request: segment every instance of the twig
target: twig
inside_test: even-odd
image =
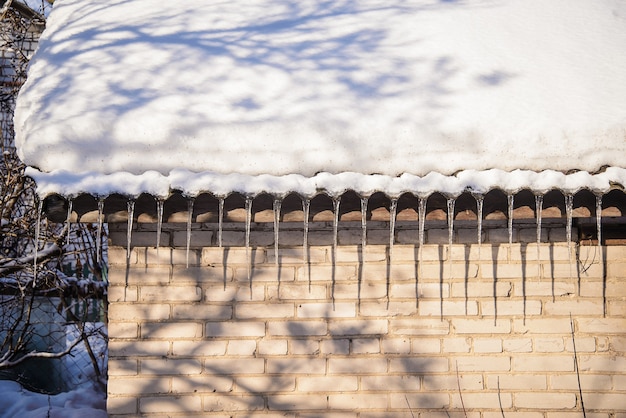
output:
[[[498,398],[500,410],[501,412],[502,418],[505,418],[504,412],[501,399],[500,385],[499,382],[499,377],[498,375],[497,380]]]
[[[460,384],[460,379],[458,369],[458,359],[456,362],[456,369],[457,385],[461,402],[461,404],[465,418],[467,418],[467,415],[462,395]]]
[[[410,412],[412,417],[415,418],[413,411],[406,395],[406,393],[404,396]]]
[[[577,354],[575,342],[575,338],[573,321],[571,311],[570,313],[570,322],[572,338],[574,355],[574,362],[579,392],[581,403],[582,410],[584,418],[586,418],[586,413],[585,409],[580,378],[579,367],[577,358]]]

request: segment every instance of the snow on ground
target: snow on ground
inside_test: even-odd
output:
[[[434,171],[448,176],[463,170],[542,170],[598,172],[604,166],[624,167],[626,120],[626,3],[619,0],[553,0],[501,1],[369,0],[329,2],[276,0],[209,2],[203,0],[120,2],[97,0],[57,0],[30,68],[28,80],[19,96],[16,113],[16,143],[24,162],[45,172],[63,169],[73,174],[65,177],[65,187],[99,188],[103,180],[87,185],[84,178],[115,173],[147,176],[150,180],[138,186],[149,191],[165,187],[157,174],[179,179],[180,170],[225,174],[219,182],[231,181],[226,174],[287,176],[296,174],[310,178],[320,172],[423,176]]]
[[[50,395],[33,392],[25,389],[18,383],[6,380],[0,380],[0,418],[106,418],[106,394],[102,385],[97,384],[92,365],[87,353],[83,344],[79,344],[72,352],[72,356],[64,358],[67,369],[68,385],[73,389],[56,395]],[[99,333],[89,338],[95,355],[100,361],[100,367],[106,377],[107,351],[106,339]],[[72,341],[76,336],[72,331],[68,329],[68,341]],[[96,327],[104,331],[104,324],[96,323]]]

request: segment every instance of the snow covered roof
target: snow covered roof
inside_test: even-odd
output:
[[[21,158],[31,167],[27,173],[37,180],[40,194],[110,193],[167,195],[173,187],[190,193],[239,191],[306,192],[322,188],[365,192],[373,188],[459,193],[459,189],[518,188],[607,190],[615,184],[626,185],[626,53],[626,3],[619,0],[554,0],[500,1],[370,0],[325,2],[274,0],[214,2],[188,0],[184,2],[85,0],[57,0],[19,97],[15,116],[16,142]]]

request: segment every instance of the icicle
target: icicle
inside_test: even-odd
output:
[[[566,226],[566,237],[568,253],[569,266],[569,270],[570,278],[572,275],[572,253],[571,249],[572,245],[572,229],[573,207],[573,195],[568,194],[565,196],[566,212],[566,217],[567,221]]]
[[[602,195],[597,193],[596,198],[596,216],[597,238],[597,244],[599,260],[602,265],[602,257],[603,259],[602,249],[601,224],[602,220]]]
[[[163,219],[164,205],[164,200],[160,199],[157,199],[157,222],[156,241],[156,245],[157,253],[158,255],[160,244]]]
[[[337,258],[338,236],[338,227],[340,212],[339,214],[340,204],[340,198],[334,198],[333,201],[334,212],[333,231],[333,245],[332,250],[333,254],[332,259],[333,257],[333,263],[336,263]]]
[[[251,221],[252,215],[252,198],[246,195],[245,204],[246,219],[245,232],[245,248],[246,256],[247,272],[247,276],[250,286],[250,290],[252,293],[251,270],[250,242]],[[252,294],[250,293],[251,298]]]
[[[453,227],[454,218],[455,198],[447,198],[448,224],[448,247],[449,251],[448,255],[449,273],[450,278],[452,278],[452,254],[453,236],[454,232]]]
[[[390,265],[392,265],[391,263],[393,251],[394,242],[395,234],[395,227],[397,208],[397,199],[391,199],[390,204],[390,221],[389,228],[390,226],[389,243],[389,251]]]
[[[514,198],[514,194],[507,194],[508,212],[508,233],[509,247],[510,251],[512,249],[513,235],[513,220]]]
[[[73,209],[73,200],[69,198],[68,203],[68,207],[66,219],[65,223],[66,225],[67,230],[66,241],[66,245],[69,245],[70,241],[70,226],[71,222],[70,222]]]
[[[367,240],[367,215],[368,197],[361,197],[360,201],[361,203],[361,224],[362,228],[361,245],[361,256],[364,263],[365,260],[365,251]]]
[[[426,214],[427,198],[420,197],[418,201],[418,218],[419,229],[418,238],[420,254],[420,262],[421,260],[421,250],[424,244],[425,240],[425,218]]]
[[[220,248],[222,247],[223,237],[223,225],[224,211],[224,207],[225,199],[222,197],[219,198],[218,211],[218,244]]]
[[[187,231],[186,238],[186,267],[189,268],[189,259],[191,239],[191,228],[193,216],[193,212],[194,200],[193,198],[189,198],[187,204],[188,202],[188,213],[187,224],[186,233]]]
[[[473,196],[476,200],[477,206],[477,234],[478,256],[479,261],[481,257],[482,235],[483,211],[484,201],[484,195],[477,194]]]
[[[101,260],[101,249],[102,233],[103,221],[104,199],[102,198],[98,200],[98,210],[96,240],[96,255],[98,264]]]
[[[279,228],[281,207],[282,203],[280,199],[276,198],[273,203],[274,221],[274,241],[275,261],[275,265],[278,270],[279,264]]]
[[[34,247],[33,270],[33,288],[35,288],[37,280],[38,254],[38,250],[40,234],[41,215],[43,211],[43,206],[44,200],[40,199],[37,210],[37,218],[35,226]]]
[[[127,211],[128,215],[127,226],[127,259],[130,260],[131,250],[132,232],[134,216],[135,201],[130,198],[127,202]]]
[[[309,223],[310,203],[310,199],[304,197],[302,202],[303,206],[303,230],[304,228],[303,235],[303,266],[306,275],[308,270],[307,267],[309,263],[308,252],[308,239]],[[309,275],[309,288],[311,284]]]
[[[537,229],[536,233],[537,245],[537,250],[538,276],[540,280],[542,275],[541,273],[540,252],[541,237],[542,215],[543,199],[543,195],[537,194],[535,195],[536,211],[536,221]]]

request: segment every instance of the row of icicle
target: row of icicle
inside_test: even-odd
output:
[[[252,197],[245,198],[245,245],[248,279],[251,281],[250,236],[252,217]],[[422,248],[424,244],[424,235],[427,198],[418,198],[418,261],[422,261]],[[571,259],[573,204],[573,195],[567,194],[565,198],[566,216],[566,237],[571,271]],[[308,240],[310,207],[311,199],[302,198],[304,220],[303,253],[303,263],[308,266]],[[273,203],[275,261],[277,268],[279,261],[278,253],[279,247],[279,225],[282,200],[277,198]],[[454,234],[454,216],[455,198],[447,198],[448,243],[449,253],[448,259],[451,267],[451,252]],[[96,243],[97,262],[101,261],[102,232],[104,217],[104,199],[98,199],[98,217]],[[541,227],[542,219],[543,195],[535,194],[536,216],[537,259],[540,260]],[[334,218],[333,223],[332,258],[334,262],[338,245],[338,231],[340,200],[336,197],[333,201]],[[484,195],[474,194],[477,204],[477,239],[479,259],[482,240],[482,227]],[[389,210],[390,214],[389,255],[391,260],[393,252],[397,206],[397,199],[391,199]],[[367,237],[367,213],[368,197],[361,197],[361,224],[362,228],[361,251],[365,254]],[[131,254],[132,232],[134,216],[135,200],[127,200],[128,221],[127,228],[127,260]],[[191,231],[194,200],[188,198],[188,210],[186,244],[186,263],[188,268],[191,237]],[[596,208],[597,242],[600,257],[602,257],[601,244],[601,225],[602,195],[596,195]],[[41,216],[43,208],[43,200],[40,200],[35,234],[34,263],[34,278],[37,273],[37,261]],[[156,247],[158,252],[160,245],[163,218],[164,200],[157,199],[157,218]],[[508,209],[508,240],[511,247],[513,239],[513,212],[514,196],[510,193],[507,197]],[[224,212],[224,198],[220,198],[218,209],[218,245],[222,248],[222,236]],[[71,199],[68,205],[66,224],[69,225],[73,207]]]

